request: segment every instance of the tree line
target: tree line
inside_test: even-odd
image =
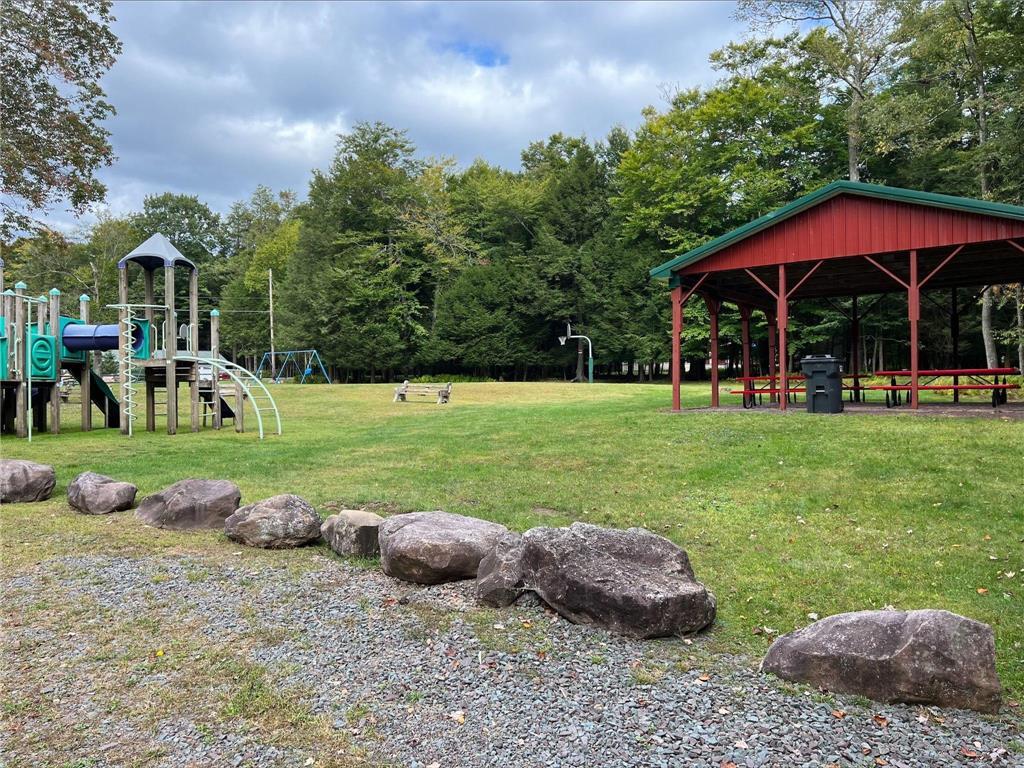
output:
[[[116,292],[115,260],[157,230],[200,266],[202,308],[222,311],[222,348],[231,356],[257,358],[269,348],[269,279],[273,275],[277,348],[316,348],[343,381],[363,381],[446,374],[512,379],[583,375],[583,348],[559,345],[566,321],[592,338],[600,375],[650,379],[662,373],[670,350],[667,289],[648,278],[648,269],[840,177],[1019,204],[1024,203],[1024,4],[1018,0],[944,0],[940,2],[821,0],[744,0],[738,10],[752,34],[711,54],[718,80],[708,88],[666,89],[664,105],[645,109],[635,130],[616,126],[600,139],[558,133],[524,147],[518,169],[424,157],[404,129],[367,121],[340,136],[331,165],[313,172],[304,197],[260,186],[222,216],[195,196],[169,193],[147,197],[140,211],[122,216],[103,215],[73,238],[44,230],[6,239],[2,252],[10,271],[36,285],[92,294],[99,319]],[[1024,298],[1019,284],[958,292],[962,309],[961,362],[1024,364]],[[790,331],[793,358],[812,350],[850,355],[843,302],[797,302]],[[863,324],[861,360],[880,367],[899,365],[907,354],[905,298],[886,296]],[[924,306],[923,364],[950,364],[949,293]],[[702,376],[709,335],[705,309],[690,302],[683,345],[690,375]],[[720,336],[730,368],[739,361],[739,316],[725,312]]]

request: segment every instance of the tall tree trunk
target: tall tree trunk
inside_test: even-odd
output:
[[[986,286],[982,295],[981,318],[981,327],[986,358],[987,367],[994,368],[998,366],[998,359],[992,322],[993,306],[995,299],[993,290],[991,286]]]
[[[981,61],[972,0],[964,0],[958,7],[958,15],[966,33],[966,53],[974,75],[975,89],[975,102],[973,110],[977,126],[978,149],[982,159],[979,165],[979,186],[982,199],[987,199],[990,193],[986,153],[988,140],[987,121],[987,103],[985,85],[985,71]],[[991,368],[997,366],[997,354],[992,323],[992,313],[994,298],[992,286],[988,286],[983,290],[981,312],[981,325],[987,366]]]
[[[860,182],[859,161],[862,141],[863,97],[857,89],[851,89],[850,94],[851,99],[848,109],[847,137],[848,141],[848,172],[850,181]]]

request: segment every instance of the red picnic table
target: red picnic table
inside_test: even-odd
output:
[[[750,408],[763,402],[763,395],[775,396],[782,392],[780,384],[781,375],[773,376],[761,375],[757,376],[746,376],[736,377],[736,381],[743,382],[742,389],[736,389],[730,390],[730,394],[741,394],[743,398],[743,408]],[[806,377],[801,373],[792,373],[787,376],[786,394],[788,402],[795,402],[795,394],[806,393],[806,386],[789,386],[789,382],[806,382]],[[864,390],[869,387],[857,383],[859,379],[866,378],[868,374],[855,374],[843,374],[843,379],[851,379],[855,381],[854,385],[844,385],[842,390],[851,392]]]
[[[1006,376],[1019,375],[1021,371],[1011,367],[993,368],[927,369],[918,371],[918,391],[951,391],[955,393],[966,390],[991,390],[993,407],[1006,403],[1008,389],[1021,389],[1020,384],[1008,382]],[[909,370],[884,370],[875,372],[875,376],[889,378],[891,383],[887,385],[869,385],[867,389],[886,391],[886,407],[901,405],[904,399],[901,393],[911,391],[913,387],[910,382],[897,383],[897,379],[911,379],[914,373]],[[942,377],[952,377],[953,383],[934,383]],[[961,378],[967,379],[967,383],[960,383]],[[1002,382],[998,381],[1002,375]]]

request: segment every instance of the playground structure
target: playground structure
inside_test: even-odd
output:
[[[165,415],[167,434],[176,434],[179,424],[178,390],[181,383],[188,383],[191,431],[198,431],[210,415],[215,430],[231,419],[237,432],[244,432],[245,404],[248,400],[256,419],[260,439],[268,429],[281,434],[280,414],[269,390],[248,370],[222,358],[219,351],[219,310],[210,311],[210,350],[199,350],[198,270],[162,234],[156,233],[118,262],[118,304],[107,305],[118,310],[118,324],[89,325],[89,296],[81,295],[78,318],[60,316],[60,290],[52,289],[47,296],[31,297],[22,281],[4,291],[3,266],[0,262],[0,374],[3,430],[31,439],[33,429],[59,435],[61,427],[61,370],[66,370],[81,384],[81,430],[92,430],[93,404],[104,414],[104,425],[131,437],[138,414],[137,387],[144,387],[145,429],[155,432],[157,415]],[[115,394],[93,367],[91,352],[117,351],[119,393]],[[175,306],[175,270],[185,269],[188,282],[188,322],[178,327]],[[143,268],[144,302],[129,303],[129,265]],[[163,269],[165,302],[158,304],[155,295],[155,273]],[[156,398],[160,389],[166,393],[162,403]],[[221,386],[222,373],[232,383]]]
[[[264,353],[254,375],[258,378],[262,378],[265,366],[270,366],[273,383],[280,383],[283,378],[300,378],[298,383],[305,384],[308,377],[316,375],[314,365],[318,368],[327,384],[332,384],[331,380],[317,350],[313,349],[297,350],[270,352]]]

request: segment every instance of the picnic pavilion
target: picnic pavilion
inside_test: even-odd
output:
[[[921,299],[934,291],[1024,282],[1024,207],[857,182],[837,181],[650,270],[652,277],[670,282],[672,309],[672,410],[680,411],[681,345],[684,305],[696,295],[704,299],[710,315],[711,407],[719,406],[719,314],[725,301],[737,305],[741,319],[744,405],[764,393],[784,411],[793,392],[802,392],[802,377],[787,370],[787,328],[791,301],[813,298],[852,298],[849,314],[852,355],[846,387],[858,401],[866,389],[886,390],[887,400],[905,395],[911,408],[917,409],[922,389],[946,390],[987,389],[995,393],[1020,386],[1006,381],[1006,376],[1020,372],[1012,368],[959,368],[920,370],[919,326]],[[905,292],[910,345],[908,370],[861,372],[860,322],[864,315],[857,298]],[[754,311],[763,312],[768,325],[768,376],[751,376],[750,320]],[[950,314],[954,361],[958,361],[959,317],[955,290]],[[861,386],[860,378],[871,375],[887,377],[892,383]],[[940,377],[952,377],[953,385],[933,383]]]

